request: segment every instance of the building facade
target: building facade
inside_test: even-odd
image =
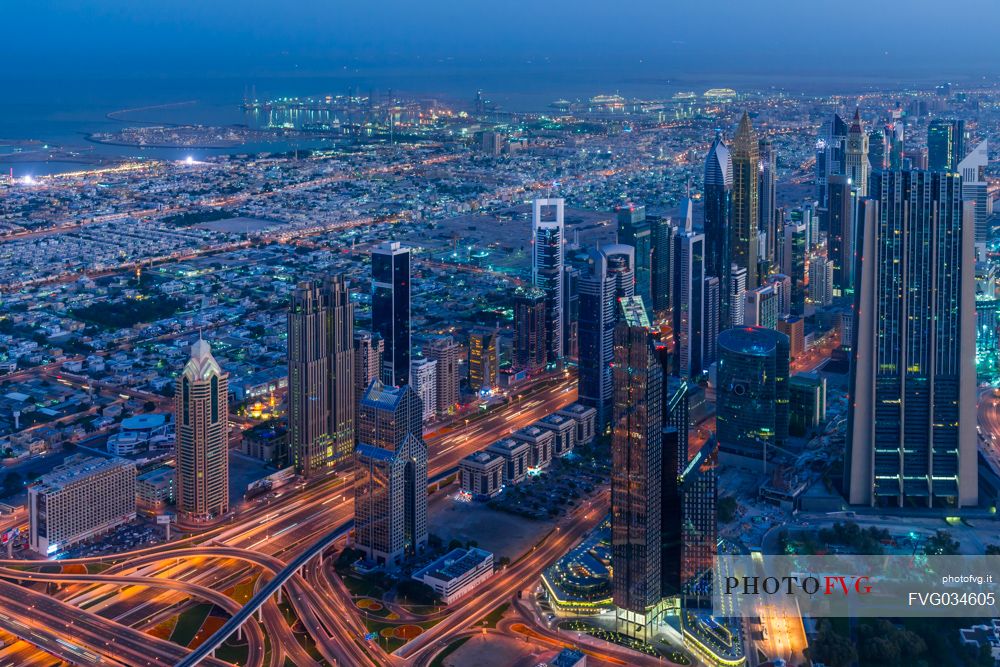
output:
[[[396,242],[385,242],[372,250],[372,326],[374,331],[380,335],[384,343],[382,381],[393,386],[401,386],[409,382],[411,347],[411,251]]]
[[[546,331],[546,353],[547,363],[557,363],[565,354],[563,337],[565,320],[563,283],[564,279],[564,245],[565,241],[564,216],[564,199],[538,199],[533,201],[532,234],[532,283],[545,293],[546,315],[545,327]]]

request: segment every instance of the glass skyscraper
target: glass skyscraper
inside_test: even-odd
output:
[[[748,114],[744,113],[733,142],[732,159],[733,180],[731,214],[729,229],[729,260],[735,267],[747,269],[747,289],[753,289],[759,285],[758,267],[758,252],[759,180],[760,162],[758,140],[752,128]]]
[[[546,357],[549,364],[557,363],[565,355],[564,336],[564,327],[565,317],[563,284],[564,278],[564,199],[538,199],[533,201],[532,236],[532,278],[534,285],[545,293],[546,311]]]
[[[411,347],[411,327],[410,272],[411,254],[409,249],[401,247],[398,242],[385,242],[372,251],[372,328],[383,337],[384,344],[383,367],[383,381],[392,386],[401,386],[409,382]]]

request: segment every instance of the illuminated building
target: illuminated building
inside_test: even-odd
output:
[[[760,461],[769,457],[768,445],[784,445],[788,431],[789,338],[774,329],[746,326],[724,331],[719,337],[719,357],[716,385],[716,403],[717,433],[720,453],[726,459],[738,464],[752,460]]]
[[[630,246],[634,249],[634,260],[635,294],[642,298],[647,308],[653,310],[651,265],[652,255],[652,241],[650,225],[646,218],[645,207],[632,204],[627,204],[617,208],[617,220],[618,226],[617,239],[619,244]]]
[[[830,175],[828,182],[828,257],[833,265],[833,297],[847,296],[853,289],[854,267],[854,247],[856,223],[856,194],[849,178],[845,175]]]
[[[532,283],[545,293],[546,321],[546,353],[547,363],[552,364],[558,362],[566,353],[563,339],[565,318],[563,285],[564,277],[564,199],[536,199],[533,203],[532,236]]]
[[[844,155],[844,172],[861,198],[867,196],[868,190],[868,181],[870,168],[869,157],[869,138],[864,129],[858,109],[856,109],[846,140],[846,149]]]
[[[103,459],[77,454],[66,458],[63,463],[40,477],[38,482],[28,487],[29,547],[37,553],[46,556],[71,545],[107,532],[136,518],[136,466],[130,461],[121,458]]]
[[[611,488],[613,599],[616,610],[616,630],[646,641],[655,633],[655,625],[662,613],[661,578],[662,447],[663,375],[650,333],[648,320],[641,306],[630,302],[614,332],[614,386]]]
[[[977,246],[977,253],[981,258],[985,257],[985,250],[984,246],[989,240],[988,221],[993,212],[993,199],[988,192],[989,186],[986,174],[986,169],[989,163],[988,150],[988,141],[984,140],[971,151],[958,165],[957,171],[962,175],[962,196],[963,202],[974,203],[975,207],[974,217],[975,235],[975,242]]]
[[[673,331],[675,339],[677,365],[676,370],[681,377],[697,377],[705,370],[705,310],[705,235],[692,232],[682,232],[674,235],[674,298]]]
[[[728,241],[729,261],[737,267],[747,271],[747,289],[753,289],[759,285],[757,249],[758,251],[759,180],[760,162],[758,142],[750,122],[748,114],[744,112],[732,145],[733,189]]]
[[[354,375],[355,409],[360,402],[362,395],[373,380],[381,379],[381,372],[384,347],[384,343],[379,335],[364,331],[355,331],[354,336]],[[355,419],[355,432],[357,432],[359,420]]]
[[[461,347],[450,335],[434,339],[425,349],[424,353],[426,357],[437,362],[436,389],[436,409],[439,414],[445,414],[453,410],[459,401],[459,389],[460,385],[459,366]]]
[[[398,242],[386,242],[372,250],[372,328],[383,338],[384,346],[382,381],[389,385],[401,386],[409,382],[411,343],[411,251],[401,247]]]
[[[516,368],[533,373],[544,369],[546,360],[545,355],[545,296],[542,290],[532,287],[518,287],[514,293],[514,321],[515,339],[514,343]]]
[[[347,285],[343,277],[337,276],[320,283],[302,283],[293,291],[288,315],[289,447],[292,463],[299,474],[309,477],[350,456],[355,442],[355,374],[353,319],[353,310]]]
[[[927,169],[934,171],[940,171],[955,172],[959,170],[959,164],[965,157],[965,125],[963,120],[935,119],[928,124],[927,139]]]
[[[575,448],[577,425],[574,418],[556,412],[548,415],[537,421],[534,425],[552,432],[554,437],[552,447],[554,457],[563,457]]]
[[[503,488],[505,459],[501,455],[487,450],[471,453],[459,462],[459,479],[461,490],[474,498],[482,500],[492,498],[500,493]]]
[[[826,419],[827,401],[827,387],[826,378],[821,375],[813,373],[795,375],[791,377],[789,385],[789,430],[792,435],[801,436],[806,435],[809,429],[817,427]]]
[[[743,325],[744,321],[744,309],[745,296],[747,289],[747,272],[745,268],[737,267],[732,267],[729,273],[728,296],[727,302],[731,304],[729,318],[732,322],[733,327]]]
[[[806,263],[808,244],[808,227],[804,224],[789,224],[784,226],[781,263],[781,271],[790,278],[791,289],[790,294],[790,314],[799,316],[804,315],[806,277]]]
[[[680,567],[681,587],[685,600],[685,608],[710,606],[712,594],[712,574],[718,546],[717,515],[717,442],[713,435],[687,463],[680,476],[681,512],[681,556]]]
[[[765,137],[758,141],[760,165],[759,176],[759,209],[758,216],[759,230],[764,236],[765,240],[764,253],[759,259],[759,266],[763,268],[758,275],[766,275],[768,268],[776,264],[778,216],[777,193],[776,189],[777,179],[777,151],[771,139]]]
[[[498,353],[498,335],[495,330],[471,333],[469,341],[469,380],[470,388],[475,392],[488,392],[498,387],[499,364]]]
[[[650,227],[651,239],[651,275],[652,311],[657,319],[665,319],[669,318],[673,305],[673,298],[672,285],[673,237],[678,231],[671,219],[658,216],[650,216],[646,218]]]
[[[400,387],[392,387],[376,380],[368,387],[359,405],[359,442],[385,449],[393,449],[410,433],[422,439],[422,422],[423,408],[420,398],[411,384]]]
[[[804,322],[803,318],[798,316],[781,317],[777,322],[777,330],[789,337],[789,349],[790,359],[794,360],[805,351]]]
[[[211,353],[209,344],[200,338],[191,347],[191,355],[176,383],[175,397],[177,496],[177,509],[180,514],[195,520],[204,520],[224,514],[229,510],[228,423],[228,374],[223,372]]]
[[[707,274],[719,277],[724,286],[729,280],[728,228],[733,184],[733,167],[730,151],[723,142],[721,136],[717,135],[706,157],[704,173],[704,210],[705,270]],[[729,326],[729,302],[726,293],[721,304],[721,317],[720,326]]]
[[[487,447],[486,451],[497,454],[504,459],[503,479],[505,484],[515,484],[523,480],[527,475],[531,453],[531,445],[527,442],[510,438],[504,438],[493,443]]]
[[[862,230],[860,286],[856,294],[853,358],[849,395],[849,416],[845,482],[850,504],[886,507],[970,507],[978,504],[976,411],[974,267],[974,217],[972,208],[962,206],[961,177],[953,172],[898,171],[873,174],[871,193],[880,214]]]
[[[833,299],[833,263],[823,257],[817,256],[809,259],[809,282],[808,289],[810,302],[816,306],[827,306],[831,304]]]
[[[423,408],[422,417],[425,422],[433,418],[436,414],[437,362],[433,360],[421,357],[413,359],[411,363],[411,382],[421,401]]]
[[[515,431],[511,436],[513,440],[524,442],[529,445],[529,464],[532,469],[537,470],[544,469],[552,462],[555,438],[553,431],[533,424]]]
[[[745,304],[743,326],[776,329],[779,316],[779,295],[774,285],[768,285],[748,291],[745,296]]]
[[[576,444],[588,444],[594,439],[595,435],[596,409],[576,403],[574,403],[557,412],[558,414],[572,418],[576,424],[576,431],[575,440]]]
[[[452,603],[468,594],[482,583],[492,577],[494,572],[493,553],[473,547],[466,549],[455,549],[420,569],[412,575],[414,579],[430,586],[446,605]]]

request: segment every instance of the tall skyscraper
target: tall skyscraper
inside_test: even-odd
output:
[[[212,354],[208,343],[200,338],[191,347],[191,355],[177,381],[174,400],[176,427],[176,506],[179,513],[192,520],[203,521],[225,514],[229,510],[228,423],[228,373],[224,373]]]
[[[869,156],[869,136],[865,133],[858,108],[856,110],[847,137],[845,155],[845,168],[844,172],[861,197],[867,196],[868,190],[868,181],[870,169]]]
[[[652,300],[651,308],[656,318],[667,317],[673,306],[672,281],[672,257],[673,237],[678,230],[672,223],[671,219],[658,216],[651,216],[646,218],[650,226],[652,251],[651,260]]]
[[[821,256],[813,256],[809,262],[809,281],[808,290],[810,302],[816,306],[830,306],[833,299],[833,263]]]
[[[347,284],[340,275],[319,283],[302,283],[293,291],[288,315],[289,427],[289,449],[292,461],[298,473],[308,477],[351,455],[355,441],[355,407],[353,309]]]
[[[957,171],[959,163],[965,158],[965,126],[963,120],[941,119],[933,119],[928,126],[927,146],[928,152],[928,169],[932,171]]]
[[[744,306],[745,296],[747,289],[747,272],[745,268],[737,267],[733,267],[729,274],[730,278],[728,288],[728,301],[731,305],[730,317],[733,326],[742,326],[744,319]]]
[[[891,507],[966,507],[978,504],[976,410],[974,268],[974,235],[972,211],[962,214],[961,178],[955,173],[914,171],[882,172],[873,176],[871,194],[878,200],[879,216],[862,230],[860,285],[856,293],[852,373],[850,382],[847,455],[845,461],[845,484],[850,504]]]
[[[627,204],[618,208],[616,212],[618,225],[617,239],[619,244],[633,246],[635,256],[635,293],[643,299],[647,308],[652,310],[654,306],[652,296],[652,241],[650,225],[646,218],[645,207],[632,204]]]
[[[588,272],[579,279],[580,314],[579,331],[579,402],[597,410],[597,429],[603,433],[610,420],[613,395],[611,363],[613,359],[613,346],[614,330],[618,320],[619,311],[616,306],[617,299],[634,295],[634,251],[631,246],[619,245],[610,245],[591,250],[588,257]]]
[[[760,160],[758,229],[764,236],[764,244],[765,252],[759,259],[759,264],[770,268],[776,263],[776,258],[778,212],[776,187],[777,179],[777,152],[771,139],[765,137],[760,139],[758,143]]]
[[[445,414],[453,410],[459,402],[459,395],[460,383],[459,370],[461,347],[451,336],[442,336],[431,341],[424,351],[425,356],[437,362],[436,373],[436,409],[439,414]]]
[[[706,271],[708,275],[718,276],[724,285],[729,283],[730,256],[729,251],[729,221],[733,184],[733,163],[729,150],[717,134],[706,157],[704,181],[704,229],[706,248]],[[728,323],[728,298],[723,298],[721,313],[723,323]]]
[[[578,282],[581,272],[579,268],[568,265],[564,267],[562,292],[563,296],[563,335],[562,339],[564,352],[564,356],[576,361],[578,357],[578,331],[579,313]]]
[[[354,377],[355,399],[355,411],[365,391],[372,381],[381,378],[382,361],[384,348],[384,343],[380,336],[366,331],[357,330],[354,334]],[[355,419],[355,431],[359,420]]]
[[[705,267],[705,238],[703,234],[683,232],[675,235],[674,267],[675,273],[674,277],[675,301],[673,327],[677,358],[676,371],[680,377],[692,378],[700,376],[705,368]]]
[[[532,236],[532,283],[546,294],[546,351],[547,363],[556,363],[564,356],[565,350],[563,337],[565,320],[563,283],[564,279],[564,199],[536,199],[533,203]]]
[[[783,273],[789,276],[791,283],[790,308],[792,315],[800,316],[804,314],[806,276],[807,236],[807,228],[805,224],[789,224],[784,226],[782,259],[781,268]]]
[[[411,383],[422,403],[422,419],[426,422],[435,417],[437,402],[436,394],[437,384],[437,361],[424,357],[413,358],[411,365]]]
[[[483,392],[492,390],[498,387],[499,364],[498,351],[498,333],[494,330],[472,332],[470,335],[469,346],[469,380],[470,388],[475,392]]]
[[[636,299],[624,299],[621,323],[614,329],[614,382],[611,502],[612,530],[613,601],[617,609],[616,623],[618,632],[645,640],[654,634],[656,621],[662,613],[662,548],[661,527],[663,375],[648,328],[648,319]]]
[[[366,390],[359,407],[360,442],[387,450],[393,450],[410,433],[422,439],[422,422],[423,408],[421,400],[412,386],[408,384],[401,387],[393,387],[378,381],[374,381]]]
[[[543,369],[545,365],[545,296],[543,290],[531,286],[516,288],[514,294],[515,368],[533,373]]]
[[[780,311],[779,296],[774,285],[766,285],[746,292],[743,325],[749,327],[760,327],[772,329],[776,329]]]
[[[393,386],[401,386],[409,382],[411,347],[411,251],[396,242],[386,242],[372,250],[372,326],[374,331],[380,334],[384,342],[383,369],[382,381]]]
[[[856,194],[847,175],[831,175],[829,179],[828,232],[828,257],[833,264],[833,297],[847,296],[853,289],[854,267],[854,251],[856,203]]]
[[[744,112],[733,142],[732,158],[733,178],[731,217],[729,229],[729,257],[732,264],[747,271],[747,288],[752,289],[759,285],[757,252],[758,248],[759,182],[760,160],[757,138],[752,128],[748,114]]]
[[[872,170],[880,170],[888,168],[888,144],[885,130],[881,128],[875,128],[868,134],[869,146],[869,163]]]
[[[978,145],[959,163],[957,171],[962,175],[962,201],[975,205],[974,214],[974,232],[975,242],[980,251],[976,254],[981,258],[985,258],[985,245],[989,240],[988,218],[993,214],[992,198],[988,192],[988,184],[985,172],[989,162],[988,151],[988,141],[984,140]]]
[[[706,276],[704,283],[703,296],[704,300],[703,313],[703,355],[702,366],[707,369],[717,360],[717,339],[719,332],[719,313],[722,293],[719,279],[714,276]]]

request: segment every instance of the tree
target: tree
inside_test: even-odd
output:
[[[828,620],[820,623],[818,636],[808,650],[810,659],[814,662],[822,662],[832,667],[848,667],[858,659],[858,654],[851,640],[836,633]]]
[[[723,496],[718,499],[717,506],[717,514],[719,523],[728,523],[735,520],[738,504],[734,496]]]
[[[933,536],[929,538],[925,550],[927,554],[940,555],[954,555],[958,553],[960,545],[956,540],[952,539],[951,535],[948,531],[942,530],[937,530]]]
[[[156,403],[150,400],[145,402],[143,406],[144,411],[148,413],[149,412],[154,412],[156,409]]]
[[[21,475],[15,471],[10,471],[5,477],[3,481],[3,488],[4,496],[7,497],[17,494],[23,489],[23,480]]]
[[[985,555],[1000,555],[1000,545],[992,544],[988,544],[985,549]]]

